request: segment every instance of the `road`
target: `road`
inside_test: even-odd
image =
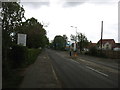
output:
[[[24,78],[22,82],[19,87],[20,89],[21,90],[24,88],[29,88],[33,89],[38,88],[61,88],[61,86],[58,80],[57,81],[56,73],[55,75],[54,70],[52,66],[48,56],[46,52],[44,51],[42,51],[42,52],[37,58],[35,62],[36,63],[31,64],[30,66],[26,68],[22,74],[23,74]]]
[[[59,80],[60,81],[63,88],[117,88],[118,86],[118,73],[114,74],[107,74],[96,69],[95,69],[88,64],[84,64],[76,61],[72,59],[65,57],[58,52],[53,50],[47,49],[46,50],[46,51],[49,57],[54,68],[56,74]]]

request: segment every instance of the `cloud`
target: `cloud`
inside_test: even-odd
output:
[[[66,8],[67,7],[74,7],[82,4],[88,1],[89,0],[62,0],[62,2],[64,2],[62,6]]]
[[[22,5],[24,6],[24,5],[31,8],[35,8],[36,9],[41,7],[42,6],[49,6],[50,2],[36,2],[32,1],[34,2],[21,2]]]
[[[61,0],[64,2],[62,6],[65,7],[75,7],[83,4],[86,3],[99,4],[109,4],[118,3],[119,0]]]
[[[67,2],[63,4],[63,7],[74,7],[84,3],[85,2]]]
[[[80,0],[84,2],[77,3],[79,2],[73,3],[72,1],[66,0],[55,0],[55,2],[51,0],[49,3],[50,3],[50,6],[43,6],[39,8],[40,3],[36,2],[38,3],[36,4],[31,3],[31,6],[30,4],[25,4],[25,11],[26,9],[25,16],[28,18],[33,17],[37,18],[39,22],[43,21],[44,22],[50,22],[50,25],[45,29],[48,31],[47,35],[51,41],[52,40],[53,40],[55,35],[61,34],[60,35],[66,34],[70,39],[70,35],[73,34],[75,35],[75,29],[70,27],[72,24],[72,26],[76,26],[79,29],[76,31],[84,33],[87,37],[89,41],[90,39],[92,42],[96,42],[100,39],[101,23],[102,19],[104,22],[104,33],[103,38],[108,38],[106,39],[112,38],[116,40],[114,41],[117,41],[118,33],[117,35],[117,30],[118,16],[117,12],[118,12],[117,8],[117,3],[111,3],[115,0],[111,0],[110,2],[107,0],[105,1],[101,0],[97,0],[102,2],[92,2],[92,0],[86,0],[86,2],[82,0]],[[62,5],[65,5],[66,3],[66,7],[62,7]],[[37,4],[39,5],[38,6],[36,9]],[[67,6],[69,8],[66,8]],[[33,7],[32,5],[33,4]]]

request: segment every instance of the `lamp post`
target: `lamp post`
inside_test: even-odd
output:
[[[76,28],[76,34],[75,39],[74,50],[76,52],[75,55],[76,57],[77,53],[77,27],[71,26],[72,28]]]
[[[76,28],[76,40],[75,40],[77,43],[77,27],[71,26],[72,28]]]

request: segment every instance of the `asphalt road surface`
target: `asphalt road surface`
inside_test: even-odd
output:
[[[61,55],[56,51],[48,49],[46,49],[46,51],[50,59],[55,71],[58,78],[61,83],[62,87],[65,88],[118,88],[118,76],[116,73],[115,76],[110,76],[107,74],[99,71],[93,68],[92,67],[85,64],[82,64],[71,59],[70,58],[66,58]]]

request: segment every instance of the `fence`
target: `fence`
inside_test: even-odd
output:
[[[120,59],[120,51],[115,51],[107,50],[103,50],[103,55],[104,53],[106,57],[114,59]]]

